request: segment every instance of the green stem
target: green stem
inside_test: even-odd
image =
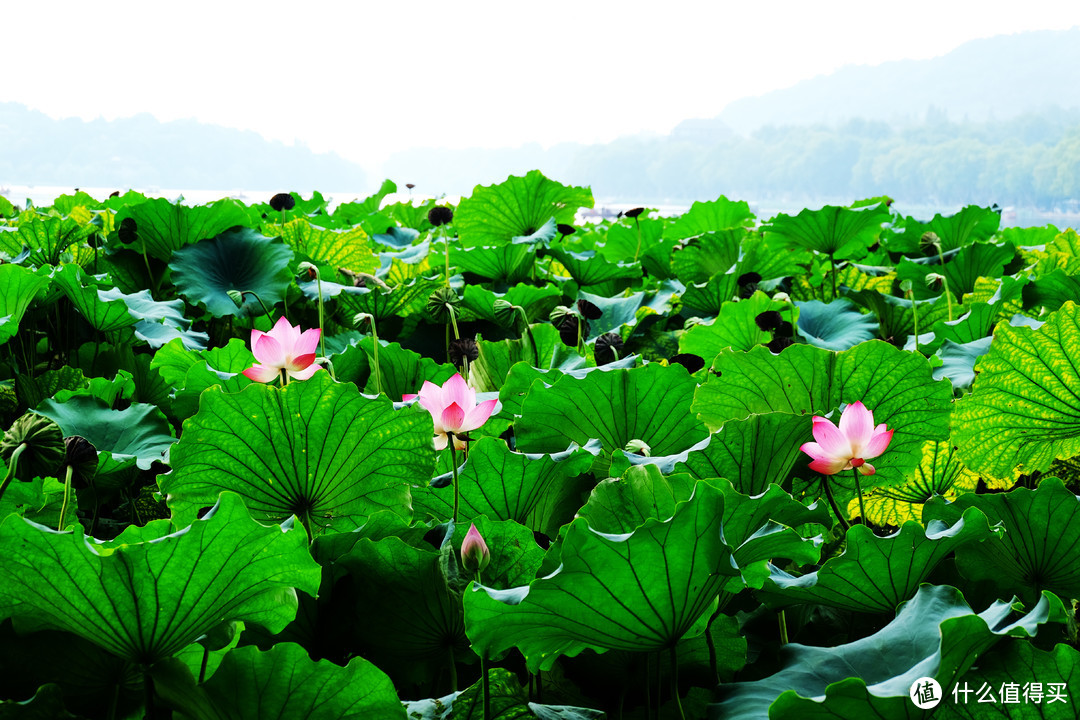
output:
[[[283,367],[280,371],[280,377],[281,387],[284,388],[288,384],[289,380],[288,371]]]
[[[850,525],[846,517],[846,513],[842,513],[839,508],[832,493],[831,487],[827,476],[823,476],[823,481],[824,491],[827,499],[840,524],[841,524],[845,531],[849,529]]]
[[[270,318],[271,314],[269,310],[261,298],[255,291],[246,290],[241,292],[241,300],[244,295],[251,295],[255,297],[259,303],[263,310],[265,314]],[[254,318],[252,318],[252,322],[254,323]]]
[[[858,496],[861,519],[864,526],[868,526],[868,521],[865,509],[863,494],[861,489],[861,485],[857,468],[853,468],[853,472],[855,481],[855,484]]]
[[[830,268],[832,283],[832,298],[834,301],[837,297],[836,270],[834,258],[832,253],[829,254],[830,262]]]
[[[514,306],[523,319],[526,333],[529,339],[532,348],[534,361],[534,366],[539,366],[539,355],[537,346],[526,311],[520,306]]]
[[[309,544],[315,539],[312,531],[310,513],[310,509],[305,509],[299,516],[300,521],[305,530],[308,537]]]
[[[369,313],[364,313],[359,316],[361,319],[366,318],[369,322],[371,329],[373,339],[374,357],[374,370],[377,394],[382,395],[381,376],[379,361],[379,340],[374,316]]]
[[[63,533],[65,525],[65,516],[69,502],[73,469],[73,465],[67,465],[65,475],[64,490],[63,499],[58,526],[58,531]]]
[[[486,654],[481,654],[480,659],[482,678],[483,708],[483,713],[482,720],[486,720],[492,717],[490,706],[490,682],[486,658]],[[476,571],[476,575],[475,579],[477,584],[482,584],[481,572],[479,568]]]
[[[445,256],[445,281],[448,287],[449,285],[450,268],[449,257],[449,238],[443,230],[442,235],[444,240]]]
[[[5,491],[15,476],[16,469],[19,458],[29,445],[25,442],[17,446],[10,457],[7,472],[3,481],[0,485],[0,498],[2,498]]]
[[[779,609],[778,618],[781,644],[785,645],[789,643],[788,629],[786,622],[786,615],[784,609]]]
[[[321,274],[316,267],[315,272],[316,275],[318,294],[319,328],[320,328],[320,355],[325,358],[326,357],[325,344],[324,303],[321,287]],[[329,369],[332,379],[336,382],[336,376],[332,364],[330,364]]]
[[[707,623],[705,635],[709,656],[709,663],[712,673],[711,677],[714,678],[717,684],[720,682],[718,674],[717,652],[715,642],[711,632],[712,625],[721,614],[722,607],[718,605],[717,609],[711,616]]]
[[[448,649],[449,657],[449,665],[451,688],[452,692],[457,692],[458,683],[455,657],[453,644],[451,644]]]
[[[148,275],[148,279],[153,289],[153,295],[156,296],[158,292],[158,287],[150,267],[147,254],[145,238],[143,239],[142,248],[142,256],[144,260],[144,264]]]
[[[913,320],[914,330],[914,338],[915,352],[919,354],[918,339],[919,336],[918,331],[917,315],[916,302],[913,291],[909,291],[908,293],[912,303]],[[951,320],[951,313],[950,318]]]
[[[144,711],[144,716],[145,720],[156,720],[157,716],[157,712],[154,700],[156,692],[151,674],[148,669],[143,671],[145,713]]]
[[[939,242],[936,247],[937,247],[939,257],[942,268],[942,275],[945,295],[947,300],[948,310],[948,316],[950,323],[953,319],[953,309],[948,281],[947,277],[944,271],[945,259],[944,261],[943,252]]]
[[[210,652],[208,646],[203,646],[203,655],[199,673],[198,683],[201,684],[204,682]]]
[[[458,518],[459,502],[459,491],[458,472],[456,458],[455,438],[454,433],[448,431],[447,436],[452,458],[452,473],[454,489],[453,516],[452,520],[456,523]]]
[[[671,692],[681,719],[685,720],[685,715],[681,703],[678,682],[678,667],[677,646],[674,642],[670,647],[670,660],[671,670],[670,674],[671,686]]]
[[[453,306],[448,303],[446,305],[453,328],[454,334],[455,339],[460,339],[460,335],[458,326],[456,320],[456,315]]]
[[[636,262],[640,254],[641,246],[641,239],[640,222],[638,217],[634,217],[637,233],[637,245],[635,253],[634,260]]]

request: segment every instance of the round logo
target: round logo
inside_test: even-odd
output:
[[[916,706],[921,709],[930,709],[935,707],[942,701],[942,692],[941,687],[937,681],[929,677],[921,677],[912,684],[909,690],[909,697]]]

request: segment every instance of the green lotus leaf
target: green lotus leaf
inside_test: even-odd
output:
[[[353,385],[337,384],[324,372],[317,372],[310,380],[292,382],[282,389],[261,384],[251,384],[235,395],[211,388],[202,394],[198,413],[185,422],[183,437],[171,452],[173,472],[161,478],[161,488],[173,512],[184,518],[193,517],[198,509],[214,502],[221,491],[239,492],[255,518],[280,523],[294,514],[308,517],[315,525],[337,529],[355,527],[376,510],[387,508],[406,515],[409,511],[408,483],[430,479],[434,456],[431,414],[421,409],[395,411],[388,398],[364,399]]]
[[[729,272],[739,259],[742,240],[748,237],[748,232],[742,227],[706,233],[686,241],[679,250],[672,255],[671,266],[679,280],[686,284],[707,282],[713,275]]]
[[[529,701],[529,695],[521,685],[515,674],[503,668],[490,668],[488,672],[490,709],[491,715],[485,717],[484,710],[482,685],[479,680],[467,689],[448,698],[446,702],[432,701],[431,713],[438,713],[439,706],[452,708],[454,720],[483,720],[487,717],[503,720],[602,720],[608,716],[603,711],[579,707],[544,705]],[[437,720],[441,715],[437,714],[418,716],[417,703],[409,703],[410,718],[421,720]]]
[[[605,241],[599,252],[610,263],[619,263],[628,260],[640,262],[641,267],[652,277],[666,279],[672,276],[670,265],[673,251],[677,243],[676,239],[663,237],[664,229],[664,221],[659,219],[639,217],[636,224],[632,222],[616,223],[609,227]],[[640,227],[640,238],[638,233]]]
[[[1045,471],[1056,458],[1069,458],[1080,454],[1080,376],[1075,357],[1075,348],[1080,346],[1080,307],[1069,301],[1050,316],[1039,330],[999,323],[995,330],[989,353],[978,360],[975,367],[977,375],[970,394],[958,401],[954,426],[954,442],[959,446],[963,461],[975,471],[998,479],[1011,479],[1015,473]]]
[[[524,176],[511,176],[502,183],[489,186],[477,186],[469,197],[462,200],[455,214],[454,222],[466,247],[505,245],[514,238],[532,235],[552,219],[557,223],[572,223],[577,210],[583,207],[593,207],[593,197],[590,188],[566,186],[547,178],[538,170],[532,170]]]
[[[479,353],[478,359],[470,365],[470,380],[477,389],[483,392],[500,392],[516,364],[523,363],[518,378],[525,391],[528,385],[543,369],[577,370],[585,367],[585,360],[576,350],[562,343],[557,330],[550,324],[530,325],[532,339],[536,344],[535,348],[528,337],[517,340],[489,341],[483,340],[478,341]],[[519,410],[524,393],[512,405],[515,411]],[[505,408],[507,399],[501,398]]]
[[[0,264],[0,343],[6,342],[17,333],[21,319],[39,291],[49,284],[49,278],[37,275],[29,269],[10,263]]]
[[[56,527],[60,519],[59,515],[63,501],[64,489],[63,483],[53,478],[36,477],[28,482],[15,482],[8,486],[0,500],[0,519],[13,513],[45,526]],[[69,506],[65,513],[68,518],[73,517],[69,501]]]
[[[442,279],[417,278],[398,284],[388,291],[381,288],[338,286],[343,289],[336,296],[336,301],[345,312],[346,318],[361,313],[371,314],[379,322],[396,315],[403,316],[423,308],[432,292],[442,286]],[[311,298],[319,297],[313,282],[300,285]],[[330,284],[324,281],[322,284],[325,297]]]
[[[1017,594],[1026,601],[1032,601],[1044,589],[1066,598],[1080,598],[1080,499],[1066,488],[1059,479],[1051,477],[1043,480],[1036,490],[1017,488],[1007,493],[985,494],[963,493],[950,504],[939,498],[931,499],[923,508],[924,521],[938,519],[949,522],[972,507],[978,508],[994,523],[1003,523],[1006,531],[1000,541],[963,547],[957,550],[957,564],[963,576],[976,580],[987,579],[1004,592]]]
[[[781,483],[798,461],[806,456],[801,454],[800,447],[811,435],[811,420],[809,416],[779,412],[752,415],[745,419],[728,421],[715,433],[675,458],[678,462],[674,469],[690,472],[695,478],[724,478],[732,482],[738,492],[755,496],[766,491],[770,483]]]
[[[36,213],[29,213],[21,216],[16,229],[12,232],[0,232],[0,250],[13,258],[28,250],[28,261],[37,266],[60,265],[65,253],[97,230],[93,225],[82,223],[72,217],[42,216]]]
[[[641,277],[641,264],[634,262],[609,262],[593,250],[578,252],[571,251],[561,244],[553,242],[548,250],[566,269],[578,284],[583,287],[596,285],[614,280],[633,280]]]
[[[0,701],[0,716],[7,720],[78,720],[83,716],[74,715],[67,711],[65,704],[65,698],[63,689],[55,683],[47,683],[37,688],[32,697],[22,702],[17,702],[12,700]]]
[[[484,287],[477,285],[466,285],[462,305],[481,319],[524,332],[523,320],[518,310],[508,311],[505,319],[495,312],[494,304],[497,298],[523,309],[529,322],[542,322],[547,320],[551,311],[561,300],[562,294],[559,289],[549,283],[540,287],[521,283],[509,288],[505,294],[499,295]]]
[[[262,720],[266,718],[306,718],[310,720],[337,720],[341,718],[371,718],[375,720],[406,720],[405,711],[389,678],[371,662],[354,656],[344,668],[327,660],[313,661],[301,645],[283,641],[264,652],[253,646],[238,647],[229,651],[212,677],[200,685],[183,664],[174,659],[154,669],[155,688],[168,703],[188,717],[204,720]]]
[[[397,192],[397,184],[389,179],[384,179],[377,192],[361,201],[354,201],[340,204],[334,211],[334,216],[341,216],[344,222],[349,225],[353,225],[370,214],[378,212],[384,198],[388,195]]]
[[[250,220],[242,205],[235,200],[223,199],[210,204],[191,207],[168,201],[162,197],[123,207],[118,212],[114,222],[117,228],[128,218],[135,220],[137,237],[130,247],[139,252],[145,251],[162,261],[169,262],[174,252],[182,247],[215,237],[236,226],[249,226]]]
[[[720,490],[699,482],[691,498],[677,506],[673,516],[665,520],[651,519],[629,535],[607,535],[591,529],[583,517],[568,525],[561,547],[561,565],[557,571],[526,586],[502,591],[475,584],[465,591],[465,622],[469,639],[477,652],[492,658],[516,646],[523,654],[530,671],[549,670],[560,655],[576,655],[587,648],[602,652],[611,649],[645,652],[668,648],[692,630],[715,599],[726,578],[737,574],[731,560],[731,549],[723,542],[720,530],[725,499]]]
[[[167,524],[122,535],[110,544],[99,544],[81,533],[57,533],[11,516],[0,527],[0,544],[20,550],[0,555],[0,613],[14,619],[19,631],[53,628],[74,633],[123,658],[149,666],[174,654],[225,619],[261,624],[273,632],[280,631],[295,615],[297,605],[294,587],[315,594],[321,573],[309,553],[304,533],[262,526],[252,520],[238,497],[227,493],[204,519],[170,535]]]
[[[10,217],[15,214],[15,207],[6,197],[0,196],[0,216],[6,217]]]
[[[263,304],[269,308],[284,298],[286,289],[292,278],[291,264],[294,254],[285,244],[271,240],[248,227],[224,233],[176,251],[170,264],[172,279],[181,295],[194,304],[202,304],[215,317],[238,315],[254,316],[263,314]],[[244,294],[243,303],[239,308],[228,294],[230,290],[258,294],[258,299],[249,294]]]
[[[592,438],[600,439],[606,453],[623,448],[632,440],[643,440],[655,455],[667,455],[687,449],[706,436],[708,431],[691,415],[690,406],[696,384],[683,367],[652,364],[641,368],[608,370],[590,373],[580,379],[565,375],[549,387],[543,382],[534,382],[521,407],[521,418],[515,425],[518,449],[524,452],[561,452],[572,442],[583,446]]]
[[[379,362],[381,391],[393,400],[400,401],[404,394],[417,394],[425,381],[430,381],[440,386],[458,371],[453,365],[446,363],[440,364],[411,350],[405,349],[395,342],[379,346]],[[359,350],[366,354],[369,368],[374,368],[374,342],[372,338],[366,337],[359,342]],[[362,389],[365,394],[374,394],[378,391],[375,374],[371,370]]]
[[[979,277],[996,278],[1000,277],[1005,268],[1015,257],[1016,249],[1010,242],[998,244],[979,243],[963,247],[950,259],[945,263],[943,272],[948,281],[949,290],[958,297],[974,290],[976,281]]]
[[[974,342],[988,337],[997,322],[998,306],[977,302],[968,305],[968,310],[955,321],[940,320],[934,323],[933,331],[937,340],[947,340],[960,344]],[[921,321],[919,327],[924,327]]]
[[[787,249],[779,248],[760,232],[753,232],[742,242],[742,257],[739,263],[739,273],[754,271],[766,281],[793,276],[797,281],[805,272],[805,266],[811,262],[812,254],[808,251],[796,247]],[[844,279],[844,269],[837,276]],[[850,268],[854,271],[854,267],[848,265],[845,269]],[[844,282],[851,288],[852,283]]]
[[[665,234],[669,238],[678,240],[710,232],[726,230],[731,228],[752,227],[755,221],[755,216],[746,201],[732,201],[721,195],[717,200],[706,202],[694,201],[687,212],[680,216]]]
[[[644,292],[634,293],[627,296],[607,297],[596,295],[580,290],[577,295],[578,299],[585,300],[596,306],[601,312],[601,317],[589,321],[589,332],[586,340],[595,340],[598,336],[607,332],[617,332],[623,326],[633,326],[637,324],[638,311],[646,301],[646,296]]]
[[[1033,637],[1041,624],[1061,621],[1061,601],[1047,592],[1027,614],[1012,622],[1013,609],[1009,603],[999,601],[983,612],[975,614],[954,587],[922,585],[913,598],[902,605],[895,619],[877,633],[849,643],[828,648],[789,644],[782,651],[783,670],[761,680],[727,684],[720,687],[721,702],[710,707],[709,717],[718,720],[757,720],[768,717],[795,717],[816,720],[862,717],[920,720],[925,714],[911,702],[908,693],[915,680],[925,676],[934,678],[943,688],[949,688],[975,663],[979,656],[1005,637]]]
[[[934,300],[914,301],[889,295],[873,290],[864,290],[848,293],[846,297],[875,315],[879,324],[879,337],[900,341],[914,333],[917,320],[920,338],[939,321],[948,321],[948,310],[946,297],[940,296]],[[954,316],[962,312],[954,302]]]
[[[519,283],[529,278],[536,260],[536,252],[534,247],[524,244],[511,244],[500,246],[478,246],[463,248],[456,246],[452,247],[450,254],[451,265],[463,272],[473,273],[481,278],[509,284]]]
[[[62,403],[49,398],[32,411],[51,419],[60,426],[65,437],[76,435],[86,438],[99,452],[111,454],[111,461],[122,465],[134,463],[141,469],[148,470],[153,462],[167,462],[169,448],[176,442],[167,419],[155,406],[135,402],[123,410],[114,410],[100,398],[86,396],[74,396]],[[109,458],[102,458],[103,468],[109,466]]]
[[[818,210],[804,209],[796,217],[778,213],[764,228],[766,240],[775,247],[809,249],[832,257],[844,259],[863,256],[871,245],[879,240],[883,224],[890,221],[892,215],[884,204],[861,209],[832,206],[826,206]]]
[[[904,225],[904,232],[891,238],[888,245],[891,250],[903,250],[914,251],[918,249],[923,235],[927,232],[934,232],[940,239],[942,250],[946,252],[987,240],[998,230],[1001,220],[1000,215],[993,209],[969,205],[957,213],[945,216],[937,213],[929,223],[923,223],[908,217]]]
[[[731,301],[738,294],[738,270],[735,268],[727,272],[715,274],[705,283],[689,284],[681,295],[682,307],[681,314],[687,317],[695,317],[710,318],[718,315],[724,303]]]
[[[747,350],[759,344],[768,342],[773,338],[769,332],[761,330],[755,322],[755,318],[764,311],[786,311],[788,304],[774,301],[765,293],[757,291],[749,299],[736,302],[725,302],[720,309],[719,314],[713,322],[708,324],[697,324],[688,329],[679,339],[679,352],[697,354],[708,362],[724,349]]]
[[[573,447],[563,452],[549,455],[512,452],[503,440],[484,436],[470,446],[468,460],[459,472],[459,517],[468,518],[484,515],[494,520],[512,520],[526,527],[554,537],[558,534],[559,527],[572,519],[580,504],[581,487],[573,482],[576,477],[587,472],[600,448],[595,440],[584,448]],[[445,520],[452,516],[453,488],[449,485],[439,490],[433,488],[413,489],[413,512],[419,519],[426,514]]]
[[[353,271],[371,273],[378,269],[379,261],[373,253],[368,235],[359,227],[353,227],[346,230],[326,229],[314,226],[306,217],[289,221],[283,226],[275,226],[275,231],[279,231],[284,242],[296,252],[304,255],[319,263],[324,263],[336,268],[343,267]]]
[[[795,303],[799,310],[798,321],[799,332],[811,345],[829,350],[840,351],[849,349],[860,343],[877,337],[878,323],[872,315],[860,313],[851,301],[841,298],[828,303],[813,300]]]
[[[894,433],[887,452],[874,460],[876,475],[862,477],[862,485],[899,485],[917,464],[921,445],[927,440],[948,437],[952,395],[949,383],[931,380],[932,369],[923,357],[901,351],[886,342],[873,340],[838,353],[804,345],[793,345],[776,356],[763,346],[744,353],[727,350],[719,354],[713,364],[713,375],[697,390],[692,409],[714,430],[729,420],[744,418],[756,413],[781,412],[800,415],[825,415],[845,403],[861,402],[874,413],[875,424],[885,423]]]
[[[155,353],[149,367],[158,371],[162,379],[168,384],[178,389],[184,387],[184,381],[189,371],[201,362],[205,362],[213,371],[224,373],[226,377],[230,374],[239,373],[253,365],[256,360],[244,341],[237,338],[231,338],[226,345],[204,351],[199,351],[188,348],[178,339],[170,341]]]
[[[401,250],[410,247],[419,236],[419,231],[410,227],[403,227],[391,226],[387,228],[385,233],[374,234],[371,239],[375,242],[380,244],[397,250]]]
[[[981,657],[977,666],[964,675],[955,688],[955,696],[938,707],[934,714],[935,720],[981,720],[998,717],[1007,720],[1050,720],[1068,717],[1075,702],[1069,691],[1080,683],[1080,651],[1064,643],[1058,644],[1049,652],[1034,647],[1030,641],[1016,639],[1002,642]],[[985,686],[991,690],[988,696],[980,692]],[[1041,692],[1034,691],[1037,684]]]
[[[1023,302],[1025,309],[1038,308],[1040,307],[1052,312],[1060,308],[1065,302],[1074,301],[1080,296],[1080,275],[1068,274],[1061,270],[1055,270],[1022,287]]]
[[[53,269],[51,278],[56,287],[61,290],[80,314],[97,330],[103,332],[110,332],[135,325],[137,320],[129,310],[122,294],[114,288],[110,290],[100,289],[101,278],[88,276],[77,264],[66,264]]]
[[[15,379],[15,388],[18,401],[22,407],[35,407],[47,398],[53,397],[62,390],[72,390],[88,388],[88,380],[80,369],[70,366],[64,366],[56,370],[47,371],[36,377],[28,375],[18,375]]]
[[[975,378],[974,366],[978,359],[989,352],[991,345],[992,338],[986,337],[966,343],[956,343],[951,340],[946,339],[937,353],[942,361],[942,365],[934,369],[933,376],[936,381],[947,377],[955,389],[965,389],[970,387]]]
[[[811,603],[869,613],[893,613],[900,602],[910,599],[937,564],[960,546],[993,538],[1004,532],[999,528],[991,529],[984,514],[976,509],[970,509],[951,526],[941,521],[930,521],[925,528],[916,521],[905,522],[898,531],[886,536],[877,536],[865,525],[851,525],[846,534],[846,545],[843,553],[826,561],[819,570],[796,577],[774,567],[759,596],[772,608],[801,603]]]

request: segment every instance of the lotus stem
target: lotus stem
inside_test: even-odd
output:
[[[157,712],[154,700],[156,693],[151,673],[148,669],[144,669],[143,676],[145,712],[143,717],[147,720],[157,720]]]
[[[908,295],[912,303],[914,334],[915,353],[919,353],[918,340],[919,337],[918,330],[916,301],[914,295],[913,290],[909,290]]]
[[[834,253],[829,253],[830,263],[830,271],[832,283],[832,300],[836,300],[837,296],[836,268],[835,266]]]
[[[945,262],[941,245],[939,241],[936,246],[942,269],[942,279],[944,287],[944,293],[947,300],[948,312],[948,316],[950,323],[953,319],[953,308],[951,298],[951,294],[947,277],[944,271]]]
[[[824,492],[829,503],[840,524],[846,532],[851,527],[846,517],[846,513],[842,513],[833,496],[829,481],[827,476],[823,476],[823,482]]]
[[[445,257],[445,281],[447,286],[449,286],[450,269],[449,256],[449,238],[445,232],[445,229],[441,233],[444,241]]]
[[[65,518],[70,496],[71,484],[74,468],[70,464],[66,467],[63,499],[58,526],[58,531],[63,533],[65,525]]]
[[[715,611],[707,622],[705,636],[707,646],[709,654],[709,664],[712,672],[712,676],[719,685],[719,680],[717,664],[717,652],[714,639],[711,633],[711,629],[714,622],[721,614],[723,603],[720,603]]]
[[[789,643],[788,629],[786,623],[786,615],[784,609],[780,609],[778,615],[778,619],[780,635],[781,645],[785,645]]]
[[[865,509],[863,493],[861,489],[861,484],[857,468],[853,468],[853,472],[859,503],[860,513],[862,524],[865,526],[869,525]]]
[[[449,668],[451,688],[452,692],[457,692],[458,683],[457,676],[456,663],[453,644],[451,643],[448,649],[449,659]]]
[[[321,285],[321,274],[316,266],[313,269],[316,277],[318,294],[319,327],[320,329],[320,355],[325,358],[327,357],[325,349],[325,333],[326,335],[324,320],[324,303]],[[330,364],[329,369],[332,378],[336,383],[336,376],[332,364]]]
[[[670,647],[670,657],[671,671],[670,675],[671,687],[671,692],[681,719],[685,720],[685,715],[681,703],[678,682],[678,662],[677,643],[672,643]]]
[[[205,676],[208,665],[208,661],[210,652],[209,647],[203,645],[203,655],[199,673],[198,684],[202,684],[205,680]]]
[[[378,353],[379,343],[374,315],[367,313],[362,313],[357,316],[357,324],[365,319],[369,321],[373,338],[374,356],[374,373],[375,377],[377,394],[382,395],[381,376]]]
[[[24,441],[14,450],[9,460],[9,464],[6,475],[0,487],[0,498],[1,500],[7,488],[15,476],[16,469],[19,458],[29,445]]]
[[[245,294],[250,294],[256,298],[263,310],[265,314],[269,317],[271,317],[271,313],[261,298],[256,292],[248,290],[243,290],[245,291],[240,291],[242,299]],[[254,318],[252,318],[252,323],[254,323]],[[321,291],[320,294],[321,297]]]
[[[634,219],[636,227],[637,235],[637,244],[634,259],[635,263],[638,259],[640,254],[641,246],[641,240],[640,221],[638,216],[635,216]]]
[[[453,432],[447,432],[448,442],[451,451],[452,461],[452,474],[454,490],[453,513],[452,519],[456,523],[458,519],[459,501],[459,490],[458,471],[456,459],[456,455],[455,436]]]
[[[532,348],[534,361],[534,366],[539,367],[539,356],[538,349],[527,314],[522,306],[513,306],[520,314],[523,319],[525,327],[525,332],[528,337]]]
[[[480,654],[480,660],[482,679],[483,707],[483,713],[482,720],[487,720],[492,717],[490,706],[490,682],[487,665],[486,654]],[[482,584],[481,574],[481,570],[477,567],[475,580],[477,584]]]

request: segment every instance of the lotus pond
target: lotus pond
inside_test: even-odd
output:
[[[972,206],[925,221],[906,216],[887,197],[759,219],[745,202],[719,197],[672,218],[641,208],[595,224],[575,221],[594,201],[590,188],[566,186],[535,172],[477,189],[453,207],[439,201],[387,202],[391,181],[374,196],[334,207],[321,195],[282,194],[253,205],[227,199],[199,206],[128,193],[101,200],[76,191],[45,207],[18,208],[0,197],[0,472],[0,718],[777,718],[1073,718],[1080,681],[1076,618],[1080,565],[1080,237],[1069,228],[1002,228],[995,209]]]

